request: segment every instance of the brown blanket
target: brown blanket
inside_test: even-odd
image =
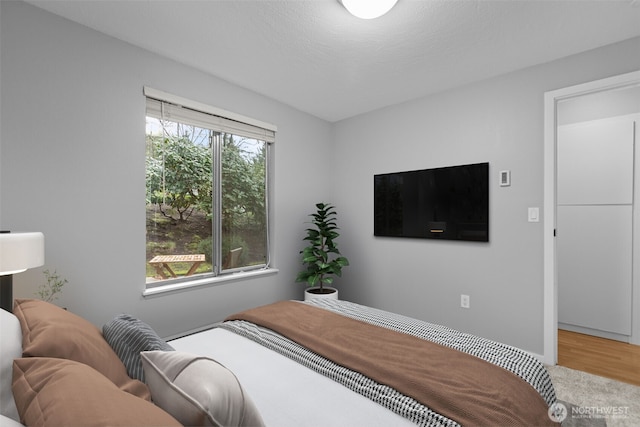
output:
[[[511,372],[476,357],[412,336],[352,319],[323,309],[292,301],[284,301],[252,309],[231,316],[225,320],[245,320],[273,330],[324,357],[381,383],[391,387],[464,426],[533,426],[556,425],[548,416],[548,407],[544,400],[532,386]]]

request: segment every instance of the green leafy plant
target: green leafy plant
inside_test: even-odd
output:
[[[48,302],[52,302],[58,298],[58,294],[61,293],[63,286],[68,283],[67,279],[64,279],[59,276],[55,270],[52,274],[48,269],[43,272],[46,279],[46,283],[41,285],[40,286],[35,294],[42,300]]]
[[[147,203],[156,204],[162,214],[176,220],[184,221],[190,217],[196,207],[204,203],[211,204],[211,181],[212,159],[211,149],[207,146],[195,144],[186,135],[181,137],[172,136],[168,137],[147,137],[146,177],[147,189]],[[174,218],[171,214],[177,214],[178,218]],[[172,208],[167,211],[166,206]]]
[[[323,286],[332,284],[335,276],[341,277],[342,273],[342,268],[349,265],[348,259],[341,255],[335,241],[339,236],[337,224],[337,214],[333,205],[324,203],[316,204],[317,212],[309,215],[313,218],[312,224],[316,227],[306,229],[307,235],[303,240],[308,241],[309,245],[301,251],[302,261],[306,268],[297,275],[296,282],[305,282],[310,286],[320,286],[320,293],[324,293]]]

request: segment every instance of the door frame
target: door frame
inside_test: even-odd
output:
[[[544,93],[544,185],[543,266],[543,362],[550,365],[557,365],[557,331],[558,323],[557,300],[558,290],[557,286],[556,243],[555,237],[556,221],[556,148],[557,126],[557,107],[559,102],[584,95],[629,87],[640,84],[640,70],[608,78],[551,91]]]

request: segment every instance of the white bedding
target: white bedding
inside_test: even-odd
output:
[[[177,350],[207,356],[213,358],[233,371],[258,408],[266,425],[275,427],[336,426],[354,427],[365,426],[376,427],[401,426],[416,426],[412,422],[359,394],[352,391],[336,382],[252,341],[227,330],[216,328],[171,341],[170,344]]]

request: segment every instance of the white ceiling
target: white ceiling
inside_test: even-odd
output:
[[[385,16],[372,20],[361,20],[350,15],[337,0],[58,0],[54,1],[26,0],[37,6],[122,40],[168,57],[332,122],[419,97],[640,35],[640,0],[402,0]]]

